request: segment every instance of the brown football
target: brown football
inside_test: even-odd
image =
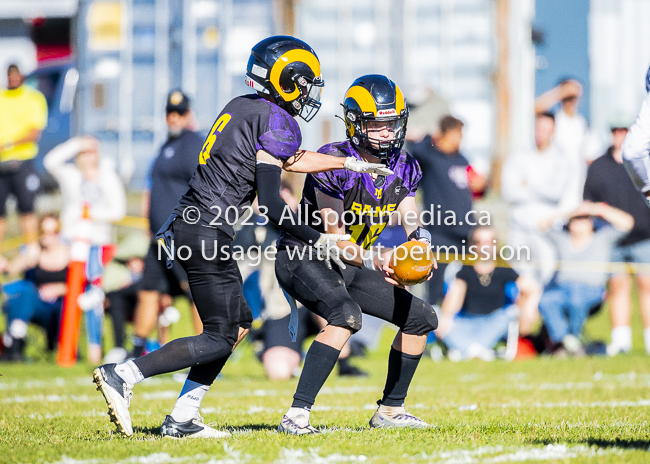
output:
[[[404,243],[395,249],[391,258],[390,266],[394,271],[393,278],[403,285],[414,285],[425,281],[431,271],[434,261],[432,252],[429,246],[423,242],[415,241],[409,241]]]

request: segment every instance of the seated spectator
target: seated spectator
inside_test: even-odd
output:
[[[100,364],[102,359],[103,294],[100,290],[105,250],[110,247],[113,240],[112,222],[121,220],[126,215],[126,198],[123,185],[113,167],[108,163],[101,159],[99,142],[91,137],[75,137],[53,148],[45,157],[43,161],[45,167],[57,181],[61,191],[63,203],[61,215],[62,233],[63,238],[70,241],[79,238],[89,239],[91,243],[90,253],[87,259],[87,277],[88,283],[84,307],[87,337],[89,341],[88,358],[94,364]],[[85,229],[82,225],[86,215],[92,224],[87,237],[77,237]]]
[[[66,290],[67,270],[70,258],[69,248],[61,239],[59,234],[60,224],[57,216],[47,215],[40,220],[40,239],[38,247],[25,247],[25,251],[10,262],[0,256],[0,271],[13,275],[24,273],[24,279],[8,283],[3,286],[3,293],[7,296],[3,309],[7,317],[7,331],[2,338],[2,352],[0,359],[7,361],[18,361],[23,360],[28,324],[34,323],[42,327],[47,333],[48,347],[50,351],[56,348],[63,301]]]
[[[508,336],[514,344],[518,337],[518,311],[529,311],[536,305],[539,295],[539,287],[530,279],[524,276],[520,276],[511,268],[498,266],[493,259],[485,259],[480,250],[484,247],[492,249],[496,238],[494,230],[488,226],[482,226],[475,229],[471,236],[471,246],[476,246],[479,259],[472,265],[464,265],[449,288],[442,303],[440,320],[436,335],[450,348],[449,359],[456,360],[477,358],[489,361],[495,358],[494,348],[498,342]],[[515,353],[508,355],[512,359]]]
[[[634,219],[630,214],[603,203],[583,202],[571,215],[567,224],[567,230],[558,230],[549,232],[548,236],[556,248],[559,261],[558,272],[543,294],[539,304],[539,309],[553,342],[558,345],[555,351],[556,355],[585,355],[585,351],[580,339],[584,323],[588,316],[590,308],[602,301],[608,276],[607,267],[602,263],[607,263],[617,241],[631,230],[634,224]],[[607,226],[594,230],[594,220],[598,216],[610,223],[613,227]]]

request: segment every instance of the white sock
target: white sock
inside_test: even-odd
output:
[[[308,410],[304,408],[290,407],[286,414],[285,415],[293,419],[299,416],[303,416],[306,417],[306,423],[309,423],[310,414],[310,410]],[[305,424],[298,424],[301,425],[307,425]]]
[[[403,414],[405,411],[404,405],[400,406],[389,406],[381,404],[378,409],[379,412],[383,414],[387,415],[390,417],[392,417],[398,414]]]
[[[138,368],[132,360],[128,361],[120,364],[115,367],[116,372],[127,384],[134,385],[143,381],[144,377]]]
[[[612,344],[619,348],[623,351],[630,351],[632,347],[632,330],[630,326],[620,326],[612,328],[611,333],[611,340]]]
[[[645,347],[647,355],[648,354],[650,354],[650,327],[646,327],[648,328],[645,328],[643,333],[644,337]]]
[[[173,410],[170,416],[177,422],[187,422],[195,418],[199,412],[200,405],[205,395],[209,389],[209,385],[204,385],[190,380],[186,380],[180,395],[176,402]]]

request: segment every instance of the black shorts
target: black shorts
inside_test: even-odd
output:
[[[161,247],[161,260],[158,260],[158,244],[154,239],[151,243],[147,254],[145,258],[145,265],[141,285],[141,290],[152,291],[157,291],[163,294],[168,294],[174,297],[184,295],[193,302],[192,297],[188,282],[187,275],[181,265],[174,265],[171,269],[167,269],[166,264],[166,256],[165,252]]]
[[[290,320],[290,314],[280,319],[269,319],[265,320],[262,326],[263,336],[264,352],[275,347],[285,347],[293,350],[297,352],[302,356],[303,353],[302,348],[304,340],[309,337],[318,334],[319,328],[309,311],[299,306],[299,323],[297,333],[296,342],[292,342],[288,329]]]
[[[189,224],[179,218],[172,224],[176,254],[174,267],[181,265],[187,274],[189,285],[205,332],[221,335],[233,346],[237,341],[239,328],[250,329],[253,318],[250,308],[244,299],[242,287],[243,281],[237,264],[232,257],[232,238],[221,230],[196,224]]]
[[[17,208],[19,212],[23,214],[34,212],[34,203],[36,195],[40,187],[40,180],[34,169],[34,160],[25,160],[27,161],[15,162],[15,168],[7,169],[7,161],[0,166],[0,217],[6,216],[6,204],[9,194],[13,194],[17,200]]]
[[[380,272],[347,264],[344,270],[333,264],[333,269],[328,269],[324,262],[307,258],[301,260],[296,257],[291,260],[286,249],[278,251],[276,259],[276,275],[282,288],[311,311],[327,320],[330,325],[347,328],[354,332],[361,328],[361,313],[368,314],[394,324],[406,334],[417,335],[424,335],[437,328],[438,324],[437,316],[432,306],[403,289],[388,283]]]

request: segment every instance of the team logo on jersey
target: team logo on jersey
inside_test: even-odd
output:
[[[377,199],[381,199],[383,191],[383,188],[376,188],[375,191],[375,196]]]
[[[395,189],[395,194],[398,195],[399,195],[399,194],[401,190],[401,186],[396,186]]]
[[[167,160],[175,155],[175,149],[172,147],[168,147],[164,150],[163,155]]]

